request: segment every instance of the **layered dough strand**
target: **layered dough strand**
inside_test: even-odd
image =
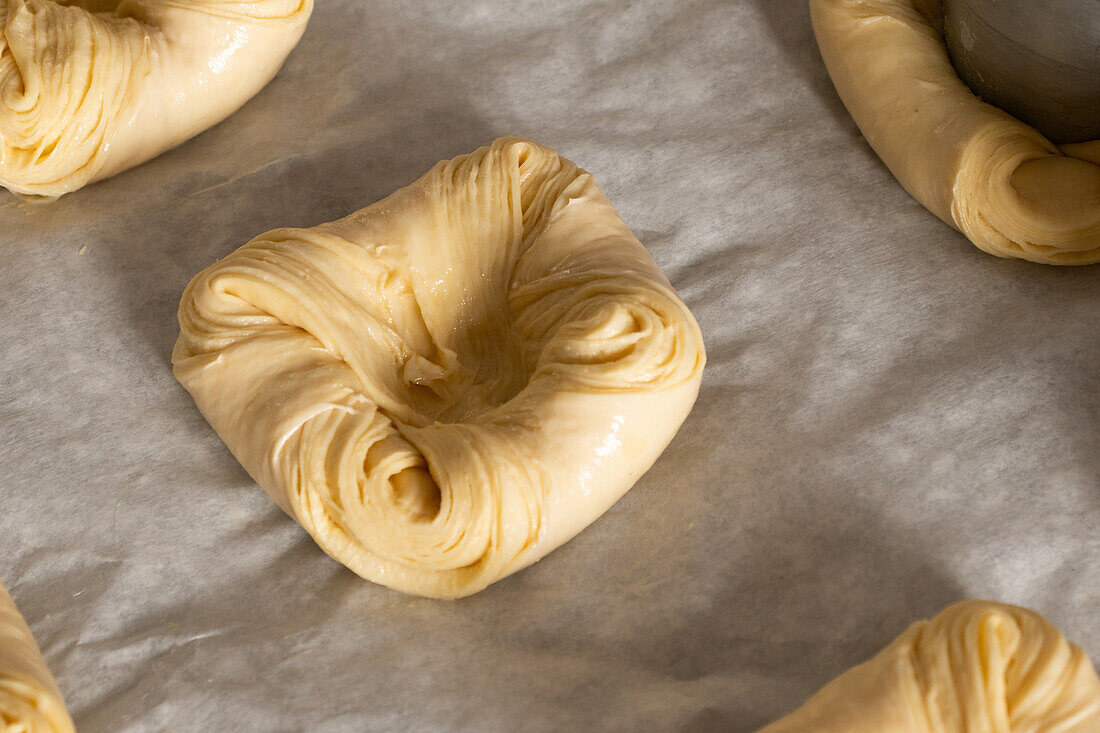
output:
[[[0,0],[0,185],[23,195],[57,197],[151,159],[229,116],[271,80],[301,36],[313,6],[310,0]]]
[[[910,194],[936,215],[962,232],[979,248],[994,255],[1051,264],[1076,265],[1100,262],[1100,141],[1057,147],[1029,126],[977,98],[956,74],[942,36],[942,4],[934,0],[809,0],[818,45],[836,89],[867,141]]]
[[[484,149],[439,164],[414,184],[344,219],[310,229],[283,229],[264,234],[198,275],[186,289],[179,311],[181,331],[173,356],[175,374],[240,462],[284,510],[298,521],[326,552],[365,578],[411,593],[439,597],[466,596],[544,556],[592,522],[632,486],[662,452],[690,410],[699,388],[705,353],[697,323],[641,244],[628,230],[590,175],[544,146],[505,138]]]
[[[64,704],[61,693],[26,623],[20,614],[6,588],[0,582],[0,731],[15,733],[71,733],[76,730]]]
[[[1027,733],[1095,733],[1100,730],[1100,680],[1087,656],[1038,614],[1022,608],[981,601],[967,601],[950,607],[930,621],[919,621],[872,659],[836,678],[791,715],[763,729],[760,733]]]

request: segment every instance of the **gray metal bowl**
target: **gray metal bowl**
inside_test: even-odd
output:
[[[1035,127],[1057,144],[1100,139],[1100,0],[944,0],[946,41],[954,64],[963,80],[983,99]]]

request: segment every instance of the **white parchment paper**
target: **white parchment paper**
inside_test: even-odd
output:
[[[874,653],[912,622],[964,597],[988,598],[1034,607],[1097,658],[1100,646],[1100,268],[1058,269],[985,256],[909,198],[869,150],[838,100],[817,55],[802,0],[320,0],[304,39],[274,83],[228,121],[147,165],[44,206],[0,195],[0,573],[33,628],[82,731],[648,730],[750,731],[791,709],[833,676]],[[411,598],[362,581],[330,559],[249,480],[171,376],[177,300],[192,274],[270,227],[317,225],[377,200],[432,166],[510,133],[539,140],[589,169],[698,315],[711,359],[697,408],[663,458],[606,517],[544,561],[468,600],[448,603]]]

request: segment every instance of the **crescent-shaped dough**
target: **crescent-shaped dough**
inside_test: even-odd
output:
[[[765,728],[760,733],[1025,733],[1097,733],[1100,729],[1100,680],[1087,656],[1040,616],[1026,609],[983,601],[967,601],[950,607],[931,620],[918,622],[872,659],[852,669],[831,682],[791,715]]]
[[[28,626],[18,611],[6,588],[0,582],[0,731],[14,733],[72,733],[75,729],[59,689],[45,662]]]
[[[932,0],[809,0],[816,39],[836,90],[869,143],[909,193],[944,221],[961,231],[979,248],[994,255],[1051,264],[1076,265],[1100,262],[1100,141],[1057,147],[1028,125],[979,100],[957,76],[942,38],[942,3]]]
[[[440,163],[415,183],[344,219],[310,229],[281,229],[264,234],[198,275],[186,289],[179,311],[181,330],[173,355],[175,374],[235,456],[275,501],[310,533],[322,549],[363,577],[406,592],[435,597],[467,596],[543,557],[587,526],[628,490],[664,450],[695,402],[705,358],[700,331],[690,312],[589,175],[545,146],[504,138],[471,154]]]
[[[0,0],[0,185],[21,194],[54,198],[139,164],[179,144],[232,114],[272,79],[304,31],[314,0]]]

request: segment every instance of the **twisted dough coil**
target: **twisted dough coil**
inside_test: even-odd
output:
[[[1078,265],[1100,262],[1100,141],[1058,147],[1044,138],[1038,131],[978,99],[956,74],[942,36],[942,3],[935,0],[809,0],[816,40],[836,89],[866,139],[906,190],[937,216],[963,233],[980,249],[1000,257],[1014,257],[1047,264]]]
[[[1026,609],[983,601],[968,601],[951,606],[930,621],[919,621],[871,660],[852,669],[831,682],[791,715],[763,729],[760,733],[1046,733],[1095,733],[1100,730],[1100,679],[1085,653],[1037,614]]]
[[[437,597],[465,596],[541,558],[595,520],[645,472],[670,441],[696,399],[705,357],[699,326],[644,248],[623,223],[590,175],[544,146],[516,139],[502,139],[471,154],[440,163],[415,183],[344,219],[310,229],[282,229],[264,234],[193,278],[178,310],[181,330],[173,355],[174,371],[202,412],[253,478],[335,558],[365,578],[406,592]]]
[[[23,195],[56,197],[139,164],[179,144],[232,114],[271,80],[301,36],[312,9],[311,0],[0,0],[0,185]]]
[[[0,582],[0,731],[16,733],[72,733],[75,729],[64,703],[61,693],[26,623],[20,614],[6,588]]]

